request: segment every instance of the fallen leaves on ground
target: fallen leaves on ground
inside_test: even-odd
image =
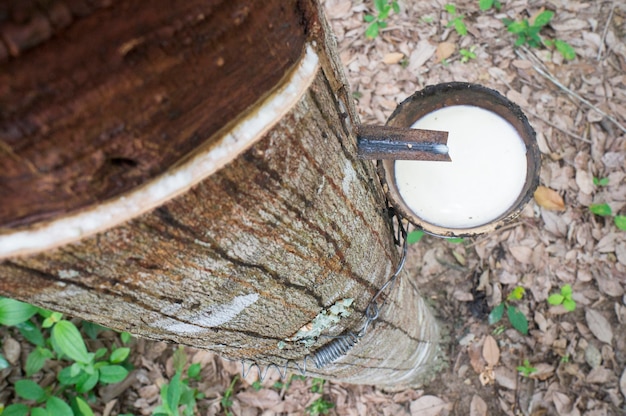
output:
[[[562,197],[555,191],[549,188],[543,186],[539,186],[534,193],[534,198],[536,203],[540,206],[548,210],[563,211],[565,210],[565,205]]]

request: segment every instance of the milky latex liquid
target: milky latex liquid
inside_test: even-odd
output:
[[[512,206],[519,196],[525,183],[527,171],[526,146],[513,126],[499,115],[479,107],[464,105],[443,108],[428,114],[413,124],[412,128],[447,131],[449,152],[452,162],[434,162],[399,160],[395,162],[395,178],[399,193],[406,204],[418,217],[431,224],[454,229],[470,228],[486,224],[498,218]]]

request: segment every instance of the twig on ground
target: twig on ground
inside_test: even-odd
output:
[[[528,109],[524,109],[524,113],[525,112],[539,119],[549,125],[555,128],[565,134],[573,138],[586,143],[591,144],[593,143],[592,140],[586,139],[583,137],[560,127],[546,118]]]
[[[524,112],[525,112],[539,119],[549,125],[557,129],[565,134],[570,136],[578,140],[582,141],[586,143],[592,144],[592,141],[587,139],[572,132],[566,130],[558,126],[550,121],[546,118],[535,113],[528,108],[524,108]],[[498,79],[506,85],[510,89],[515,89],[503,78],[498,76]],[[539,89],[541,88],[535,87]]]
[[[596,59],[599,61],[601,59],[604,48],[606,38],[609,26],[613,16],[614,10],[616,6],[616,2],[614,1],[613,1],[605,27],[602,35],[601,42],[599,47],[598,54]]]
[[[546,69],[544,67],[543,63],[529,50],[525,47],[521,47],[515,51],[520,58],[531,62],[535,71],[550,81],[559,88],[572,97],[578,100],[605,117],[616,125],[621,130],[626,134],[626,127],[622,126],[613,116],[605,112],[589,101],[570,89],[564,85]],[[522,53],[519,49],[525,51]]]

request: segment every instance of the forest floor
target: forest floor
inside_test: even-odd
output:
[[[281,382],[274,371],[261,383],[249,378],[241,380],[241,363],[224,361],[212,353],[184,348],[189,361],[202,363],[201,380],[191,382],[205,397],[198,401],[199,414],[266,415],[294,414],[365,415],[526,415],[593,416],[626,414],[626,233],[616,226],[613,215],[626,214],[626,5],[621,1],[548,0],[544,1],[504,0],[501,10],[480,11],[477,0],[455,0],[457,17],[445,10],[443,0],[400,1],[400,13],[390,13],[387,26],[375,39],[366,39],[364,14],[374,12],[371,1],[327,0],[325,4],[362,122],[383,124],[399,103],[427,85],[453,81],[477,83],[495,89],[523,108],[535,130],[542,155],[541,185],[547,188],[546,195],[531,202],[514,223],[488,235],[456,243],[428,236],[410,247],[407,267],[451,336],[445,347],[450,364],[433,382],[422,388],[390,393],[368,386],[357,386],[296,377]],[[173,376],[173,346],[137,339],[132,354],[135,369],[124,383],[99,389],[94,407],[101,416],[125,413],[149,415],[159,402],[159,387]],[[507,32],[501,18],[532,19],[545,9],[556,13],[540,34],[544,39],[565,41],[574,48],[577,57],[570,61],[546,47],[531,49],[513,47],[517,36]],[[528,336],[518,332],[505,315],[499,323],[489,325],[488,314],[503,301],[523,314],[528,322]],[[575,310],[549,304],[547,298],[570,284]],[[468,32],[464,37],[447,24],[461,15]],[[613,214],[602,217],[591,212],[592,204],[608,204]]]
[[[455,243],[427,236],[410,247],[408,267],[451,335],[447,351],[450,365],[435,381],[421,389],[387,393],[372,387],[326,383],[319,392],[314,380],[293,379],[288,387],[272,373],[262,385],[245,382],[235,384],[232,412],[237,415],[309,414],[315,405],[334,403],[329,415],[527,415],[592,416],[626,414],[626,296],[626,232],[617,228],[611,216],[601,217],[590,212],[590,204],[608,204],[613,214],[626,214],[626,3],[555,0],[543,2],[505,1],[500,11],[479,11],[478,1],[460,0],[453,2],[469,33],[463,37],[446,24],[454,19],[444,8],[446,1],[400,1],[401,13],[391,13],[385,29],[373,41],[365,37],[364,13],[375,14],[371,2],[327,0],[325,4],[362,122],[383,124],[402,100],[426,86],[451,81],[478,83],[499,91],[522,108],[535,130],[542,155],[541,185],[553,191],[554,207],[546,201],[532,201],[516,222],[492,234]],[[531,19],[545,9],[556,12],[550,24],[541,31],[542,38],[564,40],[576,50],[576,58],[567,62],[560,53],[544,47],[532,50],[513,47],[517,36],[507,32],[501,18]],[[509,296],[518,285],[526,290],[521,300],[508,302],[524,314],[529,322],[529,335],[522,335],[505,318],[496,325],[488,325],[488,313]],[[221,387],[226,388],[240,370],[239,364],[221,361],[196,351],[222,375]],[[571,312],[547,302],[548,297],[569,283],[576,308]],[[497,344],[497,353],[484,351],[485,341]],[[517,370],[527,359],[528,377]],[[471,51],[476,57],[465,60],[460,50]],[[213,409],[219,413],[219,402],[215,399]]]

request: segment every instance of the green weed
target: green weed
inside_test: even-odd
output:
[[[475,53],[474,54],[475,46],[471,46],[469,50],[467,49],[460,49],[459,52],[461,56],[461,62],[464,63],[470,62],[468,61],[477,57]]]
[[[186,373],[186,377],[183,378],[183,370],[185,361],[183,360],[181,365],[175,366],[176,370],[175,374],[169,382],[162,385],[160,390],[161,404],[153,410],[153,416],[190,416],[194,415],[197,400],[205,396],[194,388],[189,385],[191,380],[198,380],[201,369],[200,363],[196,363],[189,366]],[[226,413],[230,414],[227,407],[224,406],[224,398],[222,398],[222,405]],[[184,356],[182,348],[179,348],[175,354],[180,351]],[[228,407],[233,406],[231,400]],[[235,376],[233,383],[237,380]],[[179,411],[182,407],[182,413]]]
[[[325,400],[323,396],[317,399],[309,405],[306,409],[307,413],[311,416],[325,415],[335,406],[334,403]],[[325,380],[320,378],[313,378],[310,390],[314,393],[322,394],[324,389]]]
[[[422,239],[425,234],[426,233],[422,230],[416,230],[409,232],[406,237],[407,243],[410,244],[414,244],[418,243]]]
[[[31,305],[8,298],[0,298],[0,324],[15,327],[25,339],[35,346],[27,358],[25,368],[27,378],[15,381],[13,387],[18,398],[35,404],[14,403],[3,409],[2,416],[44,416],[48,415],[63,416],[90,416],[94,414],[88,403],[95,395],[94,391],[97,386],[122,382],[129,373],[130,364],[126,362],[131,349],[124,347],[101,348],[94,352],[88,350],[82,334],[73,322],[64,318],[63,314],[35,307]],[[57,382],[45,388],[41,387],[32,377],[41,371],[48,360],[54,360],[64,365],[57,375]],[[83,332],[95,338],[102,327],[98,325],[83,323]],[[9,363],[2,358],[0,362],[0,367],[8,367]]]
[[[590,212],[594,214],[600,216],[605,217],[614,216],[611,207],[606,203],[601,204],[593,204],[589,205]],[[626,231],[626,215],[615,215],[613,218],[614,223],[617,228],[623,231]]]
[[[607,186],[609,183],[609,178],[607,177],[601,178],[593,177],[593,184],[596,186]]]
[[[325,415],[329,413],[330,409],[334,408],[334,403],[326,401],[322,396],[313,402],[306,409],[307,413],[311,416]]]
[[[380,30],[387,27],[387,20],[391,12],[400,13],[400,8],[398,2],[395,0],[374,0],[374,7],[376,11],[376,14],[366,14],[363,19],[370,24],[366,30],[365,34],[367,38],[372,39],[376,38],[379,34]]]
[[[506,308],[508,320],[514,328],[524,335],[528,335],[528,321],[525,315],[515,306],[510,303],[521,300],[525,293],[525,289],[519,285],[508,295],[506,300],[495,307],[488,316],[489,324],[498,323],[503,317]]]
[[[465,36],[467,33],[467,28],[463,20],[465,16],[459,13],[455,5],[453,4],[448,4],[443,7],[450,16],[450,20],[447,25],[447,27],[454,27],[455,31],[461,36]]]
[[[227,416],[232,416],[230,409],[233,405],[232,397],[234,390],[235,385],[238,380],[238,376],[235,376],[232,380],[229,386],[226,390],[220,402],[224,411]]]
[[[524,377],[528,377],[533,373],[537,371],[537,368],[531,366],[529,360],[525,359],[523,363],[523,365],[516,367],[517,371],[521,373]]]
[[[554,40],[542,39],[539,33],[552,19],[555,13],[552,11],[543,11],[535,17],[532,23],[527,19],[523,19],[519,21],[506,18],[502,20],[508,31],[513,34],[517,35],[515,46],[527,45],[533,48],[538,48],[544,45],[551,48],[554,47],[567,60],[571,60],[575,58],[576,54],[574,50],[570,45],[563,41],[558,39]]]
[[[576,302],[572,299],[573,291],[571,285],[567,284],[561,287],[560,293],[553,294],[549,296],[547,300],[550,305],[560,305],[562,304],[567,311],[574,311],[576,308]]]
[[[479,0],[479,6],[480,10],[485,11],[492,9],[490,8],[494,8],[498,11],[501,9],[502,5],[500,1],[496,0]]]

